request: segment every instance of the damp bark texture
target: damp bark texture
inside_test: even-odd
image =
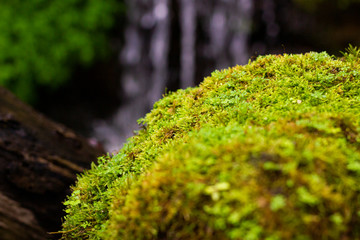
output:
[[[91,145],[88,140],[77,135],[72,131],[63,126],[48,119],[18,99],[8,91],[0,87],[0,236],[1,240],[40,239],[58,238],[47,233],[59,230],[63,213],[63,201],[70,192],[70,185],[75,183],[76,175],[80,173],[85,169],[90,167],[91,162],[104,153],[101,148]]]

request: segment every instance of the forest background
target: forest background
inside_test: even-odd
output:
[[[150,110],[152,105],[164,92],[195,85],[216,69],[229,67],[238,64],[246,64],[249,59],[265,54],[300,53],[310,51],[326,51],[331,54],[340,55],[349,44],[360,46],[360,0],[253,0],[201,0],[197,1],[175,0],[127,0],[55,0],[51,1],[39,0],[22,1],[18,0],[3,0],[0,9],[0,84],[14,92],[17,96],[48,116],[74,129],[87,137],[94,137],[102,141],[109,150],[119,148],[136,127],[136,120]],[[161,66],[156,65],[156,49],[163,46],[157,59]]]

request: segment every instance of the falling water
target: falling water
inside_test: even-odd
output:
[[[180,69],[180,87],[185,88],[194,85],[195,71],[195,64],[196,30],[196,16],[195,1],[191,0],[180,0],[180,16],[181,22],[180,20],[181,30],[181,59],[180,64],[181,62]]]
[[[276,17],[275,8],[276,6],[274,0],[265,0],[267,1],[263,1],[263,7],[262,5],[263,13],[262,18],[264,23],[266,24],[266,32],[267,38],[270,43],[274,41],[277,36],[278,36],[280,29],[279,25],[276,22]]]
[[[213,70],[246,63],[248,59],[248,39],[253,9],[253,0],[135,0],[127,0],[128,23],[125,32],[125,44],[119,55],[119,61],[122,71],[121,81],[122,87],[123,104],[112,118],[106,121],[94,123],[94,134],[98,139],[102,140],[109,151],[119,149],[126,139],[132,135],[134,130],[138,128],[136,120],[145,115],[151,108],[154,102],[160,99],[165,89],[171,84],[178,88],[184,88],[195,85],[201,81],[204,76],[210,74]],[[179,60],[172,60],[178,56]]]
[[[122,71],[121,81],[123,101],[124,103],[110,120],[95,123],[95,136],[104,142],[107,149],[111,151],[118,149],[126,138],[130,137],[138,127],[136,120],[144,116],[151,108],[154,102],[160,98],[162,93],[166,86],[167,72],[167,62],[169,46],[169,0],[127,0],[128,12],[128,24],[125,30],[125,45],[119,55],[119,60]]]

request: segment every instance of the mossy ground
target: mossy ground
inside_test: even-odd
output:
[[[298,55],[276,55],[262,56],[246,65],[213,72],[199,87],[182,90],[169,94],[155,104],[151,113],[139,121],[144,126],[116,155],[99,158],[99,163],[80,176],[72,194],[65,203],[67,215],[63,225],[63,239],[244,239],[248,240],[265,239],[269,240],[286,239],[360,239],[360,123],[360,51],[353,47],[344,57],[337,59],[324,52]]]

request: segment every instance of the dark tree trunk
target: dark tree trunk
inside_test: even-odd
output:
[[[0,87],[0,240],[45,239],[52,238],[47,232],[59,231],[63,214],[62,203],[69,192],[69,186],[75,182],[76,175],[89,167],[92,161],[96,161],[96,157],[104,154],[103,149],[91,145],[89,141],[77,135],[72,131],[63,126],[48,119],[20,101],[8,91]]]

